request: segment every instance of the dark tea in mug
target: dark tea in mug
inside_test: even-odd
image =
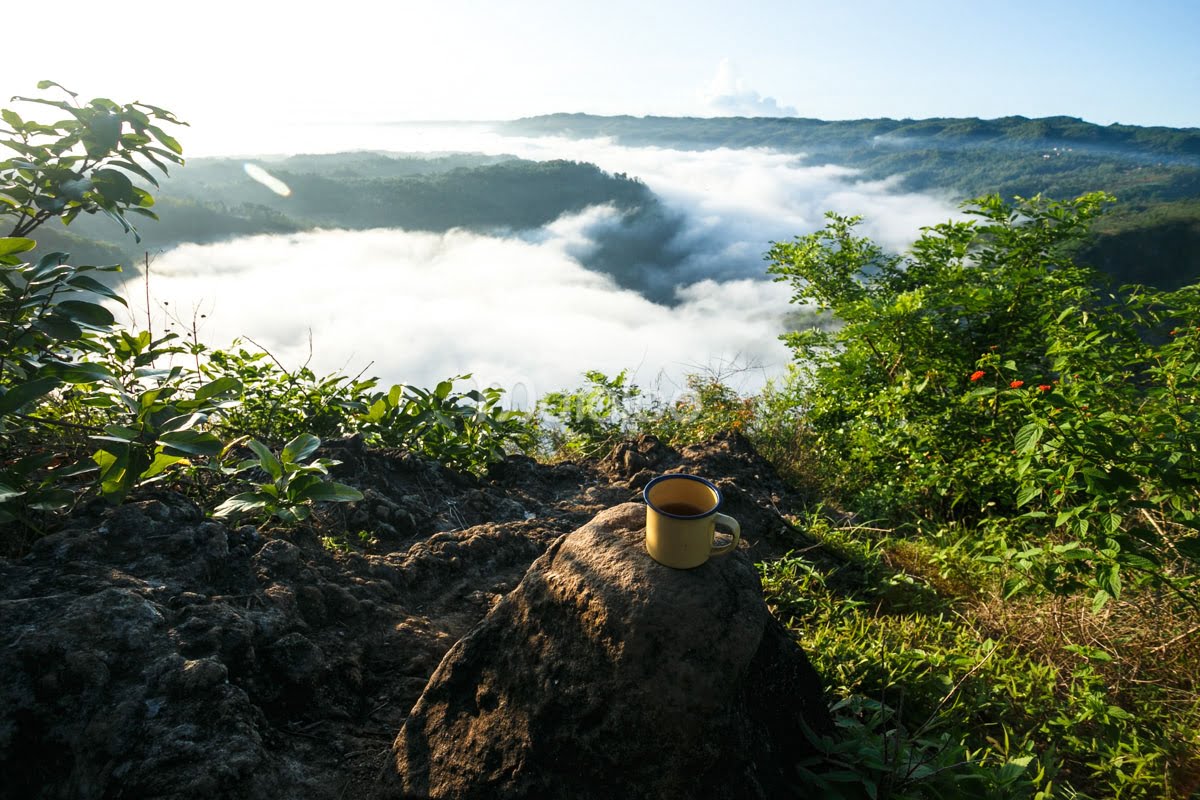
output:
[[[704,513],[706,509],[697,506],[689,503],[681,502],[664,503],[658,506],[659,510],[665,513],[678,516],[695,516]]]

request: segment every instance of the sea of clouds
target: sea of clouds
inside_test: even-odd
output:
[[[332,152],[367,148],[405,153],[462,151],[584,161],[643,180],[679,221],[664,249],[675,254],[670,270],[671,302],[654,302],[583,266],[580,260],[621,222],[613,208],[597,207],[563,217],[539,230],[487,235],[455,230],[442,234],[398,230],[320,231],[284,236],[256,236],[210,245],[183,245],[159,256],[152,268],[155,311],[185,328],[197,323],[201,340],[217,347],[248,336],[290,367],[309,361],[316,372],[366,372],[382,381],[429,385],[449,376],[472,373],[477,384],[501,386],[523,405],[547,392],[579,385],[583,370],[630,371],[637,383],[666,395],[679,391],[688,372],[734,372],[738,387],[750,392],[784,371],[791,355],[778,339],[790,311],[788,286],[767,279],[763,254],[772,243],[817,229],[826,210],[865,215],[863,231],[890,249],[901,250],[916,237],[919,227],[955,217],[955,206],[944,197],[901,191],[899,180],[861,181],[852,169],[808,162],[800,155],[752,149],[679,150],[623,146],[611,141],[501,136],[483,124],[453,126],[368,126],[356,129],[315,128],[270,137],[274,147],[259,152]]]

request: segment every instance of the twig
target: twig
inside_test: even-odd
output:
[[[986,656],[966,671],[950,690],[939,702],[927,719],[914,733],[914,738],[924,732],[932,723],[937,714],[971,676],[985,665],[999,650],[999,644],[994,644]]]
[[[144,250],[144,284],[145,302],[147,317],[147,332],[150,336],[150,340],[153,341],[151,304],[150,285],[150,266],[151,262],[149,252]]]
[[[849,526],[838,527],[833,530],[844,532],[852,532],[863,531],[879,533],[886,533],[890,534],[895,533],[895,529],[881,528],[862,525],[853,525]]]
[[[1200,625],[1198,625],[1162,644],[1150,649],[1150,652],[1162,652],[1172,645],[1187,637],[1200,631]]]
[[[312,351],[311,328],[309,328],[309,356],[301,367],[294,373],[289,371],[272,352],[249,336],[245,338],[269,357],[287,378],[284,390],[278,393],[268,415],[267,433],[270,438],[275,438],[275,416],[285,397],[298,383],[298,374],[306,367],[312,357]]]

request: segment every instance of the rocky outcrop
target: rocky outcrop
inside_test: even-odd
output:
[[[812,752],[803,728],[826,732],[831,726],[817,676],[804,655],[768,612],[754,566],[742,552],[687,570],[669,569],[652,560],[644,550],[645,507],[631,502],[603,512],[585,526],[556,542],[528,571],[518,586],[446,654],[393,744],[394,766],[383,776],[384,797],[483,798],[771,798],[789,796],[796,760]]]
[[[341,460],[335,477],[364,491],[364,501],[319,509],[311,524],[285,529],[230,527],[206,519],[194,503],[171,492],[145,492],[119,508],[98,502],[79,509],[65,528],[43,538],[20,559],[0,558],[0,797],[39,798],[329,798],[369,796],[390,753],[390,746],[444,654],[510,592],[552,543],[605,510],[639,496],[638,472],[691,471],[714,478],[722,487],[757,560],[796,544],[775,508],[789,508],[777,478],[743,439],[728,436],[680,453],[645,437],[625,446],[645,457],[613,458],[611,473],[592,462],[545,465],[513,456],[478,480],[409,454],[368,450],[355,439],[326,443],[322,454]]]

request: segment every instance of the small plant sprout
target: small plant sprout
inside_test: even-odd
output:
[[[320,439],[310,434],[301,434],[286,444],[277,458],[263,443],[252,439],[246,443],[256,456],[242,462],[235,471],[239,473],[260,470],[268,476],[268,481],[256,484],[253,490],[230,497],[214,510],[214,518],[233,520],[252,517],[267,521],[274,518],[286,524],[302,521],[310,516],[314,501],[347,502],[362,500],[363,494],[352,487],[328,479],[328,468],[340,462],[324,458],[308,461],[320,445]]]

